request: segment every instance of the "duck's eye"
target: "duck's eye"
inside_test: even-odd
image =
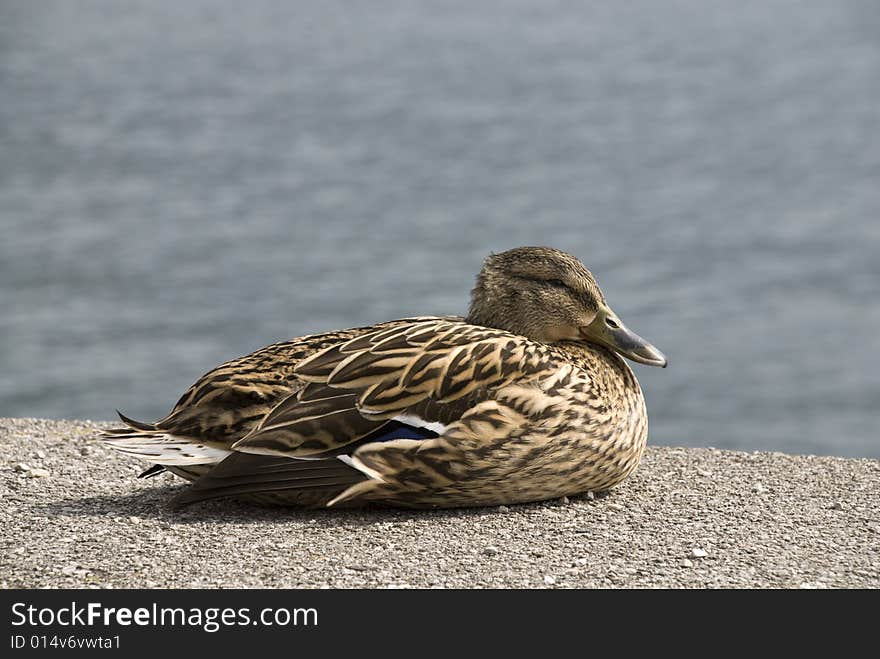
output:
[[[618,323],[609,317],[605,321],[607,326],[613,329],[617,329],[620,327]]]
[[[548,284],[554,287],[561,288],[565,288],[565,284],[562,280],[558,279],[549,279],[544,281]]]

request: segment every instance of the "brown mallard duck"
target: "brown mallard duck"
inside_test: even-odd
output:
[[[179,505],[219,497],[242,497],[263,503],[302,506],[354,506],[372,502],[409,507],[485,506],[535,501],[613,488],[637,468],[647,440],[647,413],[639,383],[622,356],[646,365],[666,366],[666,357],[624,325],[608,305],[593,276],[573,255],[546,247],[523,247],[488,256],[477,279],[467,317],[417,317],[298,338],[268,346],[215,368],[189,387],[167,417],[149,425],[120,416],[127,427],[105,431],[103,438],[111,447],[156,463],[142,477],[168,470],[194,483],[175,499]]]

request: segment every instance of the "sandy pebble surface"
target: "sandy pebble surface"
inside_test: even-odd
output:
[[[94,438],[100,422],[0,418],[0,529],[0,585],[4,588],[123,588],[262,587],[297,588],[645,588],[880,588],[880,460],[650,447],[637,474],[607,497],[582,497],[530,505],[449,511],[303,511],[261,508],[234,502],[209,502],[174,513],[165,505],[184,482],[168,474],[142,482],[134,478],[145,464],[104,447]]]

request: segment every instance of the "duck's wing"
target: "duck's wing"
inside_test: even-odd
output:
[[[334,505],[370,492],[377,484],[404,479],[427,489],[454,480],[452,462],[461,462],[461,452],[495,450],[506,438],[523,429],[530,405],[543,394],[531,380],[559,372],[560,362],[550,347],[504,332],[455,321],[433,319],[377,330],[329,348],[302,361],[295,370],[296,376],[308,383],[300,393],[289,396],[276,406],[252,432],[234,444],[231,455],[182,494],[179,503],[232,495],[267,494],[303,505]]]
[[[299,392],[305,384],[293,371],[300,361],[337,343],[348,341],[362,334],[387,324],[370,327],[361,327],[305,336],[269,345],[245,356],[227,362],[206,373],[182,395],[170,413],[154,425],[160,430],[176,436],[224,443],[227,448],[254,428],[284,399]],[[408,319],[387,322],[388,327],[406,323]]]
[[[377,330],[329,347],[301,361],[294,370],[296,376],[309,384],[299,394],[290,396],[276,406],[254,430],[232,446],[237,451],[294,457],[314,457],[338,454],[345,447],[351,448],[392,420],[441,434],[444,426],[459,419],[468,408],[491,395],[491,391],[511,382],[536,377],[557,367],[550,347],[500,330],[471,325],[459,320],[433,318]]]
[[[406,324],[417,319],[401,319],[369,327],[360,327],[300,337],[271,345],[218,366],[204,375],[185,391],[169,414],[155,423],[142,423],[119,414],[126,427],[107,429],[101,436],[109,446],[140,458],[175,467],[216,464],[228,456],[232,444],[246,435],[265,419],[281,401],[300,392],[306,384],[294,374],[294,369],[301,360],[337,343],[348,341],[365,333]],[[160,468],[149,468],[142,476],[150,476],[160,472]]]

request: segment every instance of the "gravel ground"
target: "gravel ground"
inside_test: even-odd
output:
[[[880,588],[880,460],[650,447],[637,474],[610,495],[519,506],[447,511],[302,511],[260,508],[233,502],[210,502],[172,513],[165,504],[183,482],[167,474],[144,482],[134,479],[144,464],[103,447],[93,436],[100,423],[0,418],[0,476],[2,546],[0,550],[0,586],[7,588],[130,587],[137,588],[248,587],[319,588],[430,587],[721,588]]]

